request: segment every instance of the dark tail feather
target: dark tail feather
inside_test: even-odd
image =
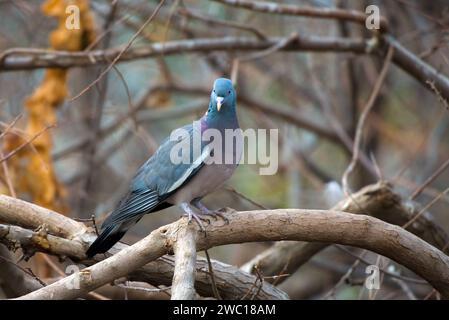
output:
[[[107,226],[101,233],[97,238],[90,246],[86,252],[87,257],[92,257],[98,253],[103,253],[107,252],[110,248],[122,238],[126,231],[122,231],[118,230],[117,226]]]

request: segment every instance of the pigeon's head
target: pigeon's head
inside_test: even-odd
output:
[[[211,98],[208,113],[212,115],[218,116],[221,114],[235,114],[236,97],[236,93],[233,87],[231,80],[224,78],[219,78],[215,80],[213,88],[211,94]]]

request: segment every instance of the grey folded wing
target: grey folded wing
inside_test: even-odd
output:
[[[177,140],[171,140],[167,138],[148,161],[140,167],[132,181],[129,192],[120,202],[116,208],[103,223],[102,230],[110,226],[114,226],[128,222],[137,222],[144,214],[149,213],[160,205],[164,203],[167,198],[181,188],[193,177],[199,172],[204,165],[205,157],[209,155],[206,149],[197,156],[190,148],[190,155],[184,163],[175,163],[172,153],[175,147],[181,151],[180,144],[193,146],[192,142],[194,129],[191,125],[180,128],[185,130],[185,135]]]

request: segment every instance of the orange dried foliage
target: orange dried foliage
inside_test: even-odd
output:
[[[36,204],[61,212],[65,211],[63,205],[64,189],[56,178],[52,162],[51,153],[53,144],[50,132],[46,131],[31,143],[34,148],[28,147],[24,148],[8,161],[9,169],[16,191],[20,194],[28,194]],[[93,17],[89,10],[89,0],[47,0],[41,8],[45,15],[58,18],[58,27],[49,35],[50,48],[57,50],[76,51],[83,50],[95,37]],[[67,82],[67,69],[47,69],[41,84],[25,102],[26,109],[28,114],[26,129],[27,136],[31,138],[46,127],[57,123],[56,110],[64,101],[68,93]],[[66,22],[70,12],[66,13],[66,9],[70,4],[79,7],[80,29],[67,29]],[[25,139],[12,135],[8,135],[4,145],[6,152],[13,150],[23,143]]]

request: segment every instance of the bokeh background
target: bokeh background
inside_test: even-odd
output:
[[[0,128],[3,132],[19,115],[13,131],[2,137],[2,155],[6,154],[45,129],[39,137],[7,161],[12,187],[17,197],[54,209],[73,218],[88,219],[94,214],[99,224],[125,192],[134,173],[172,130],[198,118],[206,111],[209,91],[216,77],[231,77],[235,60],[249,53],[230,50],[207,53],[182,53],[119,63],[100,82],[74,101],[69,100],[98,77],[105,66],[71,68],[65,73],[49,73],[44,69],[0,72]],[[260,208],[329,208],[344,196],[340,187],[342,175],[351,159],[351,153],[339,139],[327,138],[292,121],[278,116],[269,110],[282,110],[337,136],[341,129],[353,140],[357,123],[384,61],[378,55],[331,52],[287,52],[280,50],[258,59],[240,62],[237,74],[238,112],[241,128],[279,128],[279,171],[273,176],[259,176],[259,164],[241,166],[223,189],[206,198],[205,203],[212,208],[231,207],[237,210],[248,210]],[[392,65],[378,98],[364,128],[362,150],[374,160],[383,179],[390,181],[404,198],[408,197],[447,159],[449,152],[449,109],[436,93]],[[0,0],[0,53],[12,48],[51,48],[65,50],[85,50],[96,40],[95,49],[117,48],[125,45],[154,10],[158,2],[134,0],[116,2],[104,0],[72,1],[81,5],[82,29],[76,36],[61,29],[61,1],[19,0]],[[256,37],[287,36],[293,33],[303,36],[369,38],[374,35],[362,25],[340,21],[261,13],[203,0],[167,1],[156,17],[131,46],[136,47],[153,43],[197,38]],[[347,0],[306,0],[302,1],[278,1],[284,4],[307,5],[319,8],[340,7],[363,11],[370,4],[378,5],[381,14],[389,21],[391,34],[403,45],[443,74],[449,75],[449,6],[446,0]],[[280,286],[294,299],[318,299],[335,286],[355,258],[331,246],[314,258]],[[223,246],[209,251],[213,258],[240,266],[272,243],[252,243]],[[180,218],[181,211],[175,207],[147,216],[124,237],[124,242],[132,243],[159,227]],[[342,299],[370,298],[360,284],[365,275],[364,265],[354,270],[350,280],[336,288],[334,297]],[[415,199],[424,206],[448,187],[449,171],[445,171]],[[379,179],[359,164],[350,178],[351,190],[355,191]],[[447,210],[449,198],[444,194],[431,210],[434,219],[444,230],[449,228]],[[37,254],[21,265],[32,268],[39,276],[51,278],[55,274]],[[374,299],[409,298],[395,283],[386,282]],[[427,285],[412,286],[415,297],[424,298],[431,288]],[[2,170],[0,192],[11,195],[11,189]],[[251,28],[247,30],[221,24],[216,21],[234,21]],[[368,254],[365,258],[374,263],[378,255]]]

